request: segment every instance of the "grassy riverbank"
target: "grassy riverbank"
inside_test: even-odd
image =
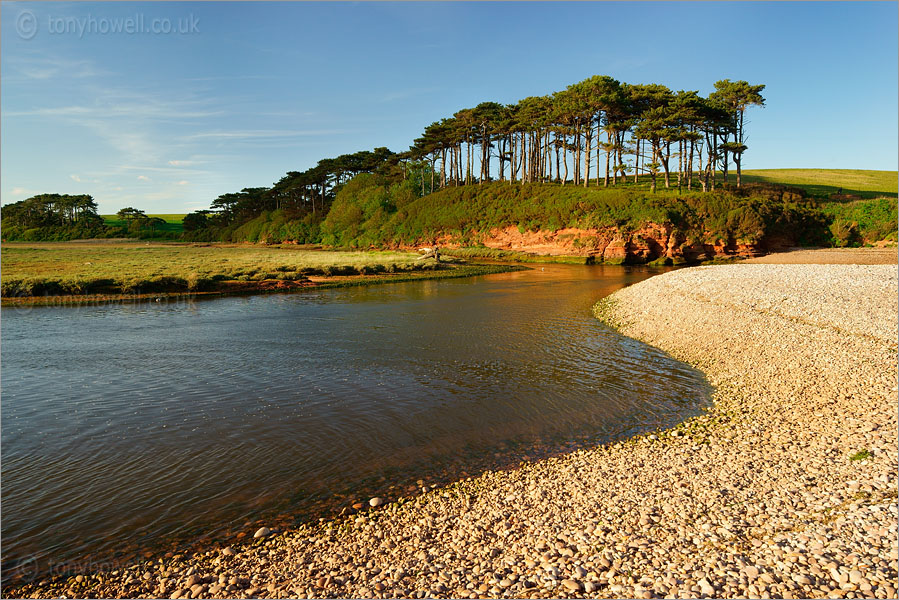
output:
[[[36,597],[409,597],[502,598],[617,597],[894,598],[898,579],[896,395],[897,278],[894,266],[758,264],[692,268],[670,272],[618,291],[601,305],[600,316],[627,335],[639,338],[703,369],[717,390],[709,411],[672,428],[506,470],[496,470],[404,500],[385,494],[356,514],[287,530],[252,530],[232,545],[154,557],[120,570],[78,574],[10,591]]]
[[[104,242],[88,243],[6,243],[2,251],[2,295],[4,304],[66,304],[179,295],[213,295],[295,290],[305,287],[330,287],[477,275],[512,270],[505,266],[437,263],[432,259],[418,260],[419,255],[406,252],[341,252],[292,247],[272,247],[243,245]]]

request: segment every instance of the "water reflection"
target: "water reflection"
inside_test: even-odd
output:
[[[596,299],[652,274],[645,268],[550,265],[542,268],[472,279],[434,281],[201,301],[45,309],[3,314],[2,343],[2,528],[4,564],[31,555],[53,562],[108,553],[133,543],[147,545],[174,537],[214,532],[227,536],[252,521],[278,514],[304,519],[367,493],[399,496],[420,476],[436,483],[506,462],[542,456],[569,440],[603,441],[637,428],[673,422],[705,400],[709,390],[698,372],[640,343],[622,337],[597,322],[589,311]]]

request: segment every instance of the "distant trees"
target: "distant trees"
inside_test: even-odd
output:
[[[125,221],[128,232],[139,237],[146,230],[154,230],[165,224],[165,220],[158,217],[153,217],[146,215],[144,211],[130,207],[126,207],[119,210],[116,214],[120,220]]]
[[[90,195],[40,194],[27,199],[3,206],[0,215],[4,239],[74,239],[80,237],[92,237],[105,234],[106,229],[103,220],[97,213],[97,204]]]
[[[395,154],[383,146],[370,151],[363,151],[320,160],[316,166],[302,172],[294,171],[289,172],[270,187],[244,188],[240,191],[223,194],[211,202],[211,210],[203,210],[188,214],[184,221],[185,231],[196,231],[209,227],[224,227],[230,224],[248,221],[265,212],[279,210],[285,211],[295,218],[301,218],[308,214],[323,219],[334,197],[336,189],[360,173],[372,173],[392,166],[396,168]]]
[[[42,194],[18,202],[2,206],[2,220],[5,225],[31,228],[53,226],[65,226],[77,224],[94,225],[102,222],[102,218],[97,213],[97,204],[90,195],[76,195]]]
[[[206,228],[209,224],[208,216],[213,212],[210,210],[201,210],[187,214],[182,220],[182,226],[184,231],[188,232],[197,231]]]

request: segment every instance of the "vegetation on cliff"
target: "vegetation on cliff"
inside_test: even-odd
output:
[[[596,229],[613,228],[626,235],[650,224],[670,225],[698,243],[733,242],[750,244],[763,242],[766,237],[789,238],[797,243],[822,244],[827,241],[827,224],[822,214],[814,209],[798,190],[755,187],[736,192],[652,193],[637,189],[608,189],[540,184],[485,183],[479,186],[450,187],[421,198],[409,199],[382,178],[373,175],[358,177],[340,192],[322,228],[325,243],[341,246],[360,247],[436,243],[442,236],[449,236],[462,245],[477,245],[493,229],[516,225],[520,231],[555,231],[565,228]]]

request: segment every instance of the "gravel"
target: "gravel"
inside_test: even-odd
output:
[[[897,462],[897,293],[896,266],[739,264],[675,270],[624,289],[597,305],[597,315],[632,335],[702,369],[715,387],[714,403],[706,412],[671,428],[469,479],[331,521],[304,526],[231,545],[235,554],[225,555],[219,548],[160,558],[111,572],[88,574],[81,584],[73,577],[11,591],[34,597],[375,597],[379,598],[604,597],[894,598],[897,590]]]

